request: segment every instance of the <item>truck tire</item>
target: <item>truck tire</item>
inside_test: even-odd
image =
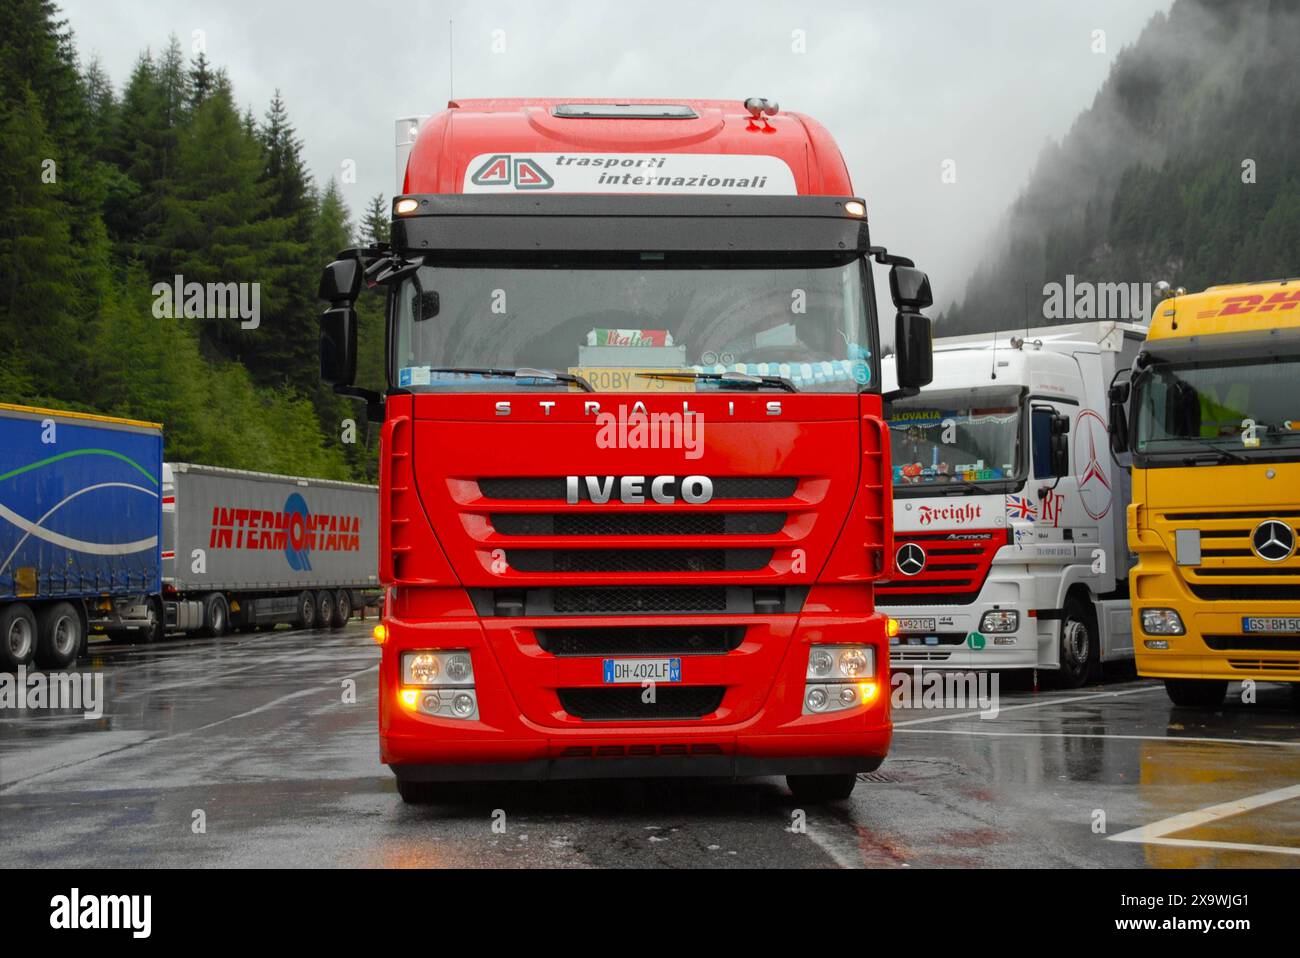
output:
[[[316,602],[314,594],[308,590],[300,593],[297,599],[297,613],[293,622],[296,629],[312,629],[315,623],[316,609]]]
[[[201,635],[212,638],[219,638],[225,635],[229,628],[230,622],[229,603],[222,593],[211,593],[204,600],[204,627]]]
[[[325,629],[331,627],[334,614],[334,599],[333,592],[329,590],[322,590],[315,593],[316,613],[316,628]]]
[[[1192,708],[1215,709],[1222,705],[1229,683],[1225,680],[1167,679],[1165,685],[1168,696],[1175,706]]]
[[[75,662],[78,656],[84,636],[81,619],[76,610],[69,602],[58,602],[43,609],[38,617],[38,629],[35,656],[36,665],[46,669],[63,669]]]
[[[338,629],[343,628],[351,618],[353,612],[350,592],[344,588],[334,592],[334,614],[330,621],[331,628]]]
[[[147,616],[149,624],[141,634],[143,642],[149,644],[160,642],[165,638],[166,629],[164,609],[161,600],[157,597],[151,597],[147,600],[148,612]]]
[[[1059,688],[1074,689],[1083,686],[1092,675],[1099,661],[1100,647],[1095,617],[1087,604],[1072,596],[1066,600],[1059,641],[1059,666],[1055,683]]]
[[[857,782],[857,773],[841,773],[839,774],[805,775],[790,775],[786,777],[787,786],[796,800],[814,804],[842,801],[849,798]]]
[[[30,664],[35,654],[38,633],[36,619],[30,608],[25,603],[14,603],[0,609],[0,669],[8,671],[16,671],[18,667]]]
[[[404,804],[420,805],[432,803],[438,798],[438,783],[425,781],[416,781],[398,776],[396,780],[397,790]]]

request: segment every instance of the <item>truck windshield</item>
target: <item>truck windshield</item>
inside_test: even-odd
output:
[[[960,487],[972,492],[986,491],[982,485],[1018,481],[1021,439],[1021,414],[1017,398],[1010,396],[1000,397],[988,406],[949,407],[945,404],[924,404],[926,397],[922,396],[912,403],[895,403],[890,420],[894,489]]]
[[[393,318],[392,378],[394,386],[419,392],[577,390],[575,382],[544,376],[511,375],[521,369],[580,376],[598,392],[706,392],[793,388],[800,392],[852,392],[879,388],[867,265],[857,257],[786,258],[776,263],[739,258],[702,262],[699,254],[662,253],[609,256],[586,254],[581,259],[489,265],[435,262],[432,258],[394,289],[390,302]]]
[[[1156,365],[1135,380],[1136,450],[1139,456],[1205,457],[1238,460],[1244,457],[1294,457],[1300,448],[1300,356],[1285,355],[1239,361]]]

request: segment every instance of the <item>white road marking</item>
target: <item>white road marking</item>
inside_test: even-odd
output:
[[[1111,733],[1029,732],[964,730],[907,729],[895,730],[917,734],[932,734],[964,736],[1063,738],[1107,739],[1163,742],[1266,746],[1300,748],[1300,742],[1247,739],[1236,739],[1193,736],[1130,735]]]
[[[1180,814],[1108,837],[1111,841],[1209,848],[1239,851],[1251,851],[1300,856],[1300,847],[1279,846],[1170,838],[1171,834],[1183,831],[1260,808],[1300,798],[1300,784],[1286,787]]]
[[[1163,691],[1163,685],[1153,685],[1140,688],[1087,694],[1061,698],[1047,699],[1035,702],[997,708],[997,716],[1007,712],[1067,704],[1078,702],[1093,701],[1128,695],[1148,693],[1155,691]],[[986,710],[974,710],[965,712],[894,722],[894,728],[956,719],[983,716]]]

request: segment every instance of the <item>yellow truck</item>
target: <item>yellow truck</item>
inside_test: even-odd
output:
[[[1193,295],[1179,289],[1154,305],[1150,331],[1127,382],[1116,382],[1110,392],[1113,451],[1132,456],[1132,501],[1126,517],[1129,548],[1137,556],[1129,580],[1138,673],[1163,680],[1175,705],[1214,708],[1222,703],[1230,680],[1292,682],[1292,692],[1300,697],[1300,402],[1300,279],[1213,287]]]

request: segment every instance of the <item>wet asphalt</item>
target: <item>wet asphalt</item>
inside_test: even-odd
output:
[[[983,718],[973,709],[896,711],[894,748],[881,770],[863,778],[847,803],[801,809],[778,778],[738,782],[593,782],[460,787],[438,805],[410,807],[399,801],[391,774],[378,760],[375,708],[378,651],[369,638],[370,623],[355,622],[339,633],[280,631],[218,640],[172,639],[155,646],[94,645],[81,668],[104,675],[104,715],[88,720],[79,713],[0,709],[0,867],[516,867],[1197,867],[1294,867],[1300,864],[1300,717],[1287,687],[1263,684],[1250,704],[1234,685],[1224,708],[1210,714],[1174,709],[1159,684],[1120,673],[1078,691],[1035,691],[1029,682],[1002,683],[997,718]]]

